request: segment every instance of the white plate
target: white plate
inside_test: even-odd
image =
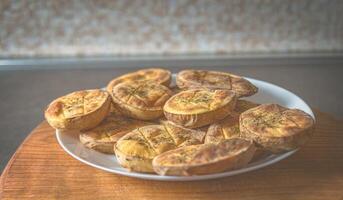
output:
[[[211,179],[223,177],[231,176],[251,171],[273,164],[291,155],[297,151],[295,150],[277,155],[269,154],[256,161],[252,162],[246,166],[244,168],[215,174],[184,177],[176,176],[162,176],[154,174],[150,174],[130,172],[119,165],[114,155],[109,155],[97,152],[97,151],[89,149],[83,146],[79,141],[77,132],[63,132],[56,130],[56,136],[59,144],[66,152],[76,159],[86,164],[102,170],[114,173],[137,178],[164,181],[187,181]],[[270,83],[250,78],[246,78],[259,88],[259,92],[252,97],[246,98],[255,102],[262,103],[276,103],[289,108],[297,108],[309,113],[314,119],[314,114],[310,108],[300,97],[285,89]],[[175,82],[175,75],[172,76]]]

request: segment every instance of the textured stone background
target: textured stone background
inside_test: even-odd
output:
[[[66,0],[48,1],[44,0],[26,1],[20,1],[0,0],[0,57],[23,56],[54,56],[117,55],[168,54],[199,54],[214,53],[218,54],[256,52],[316,52],[343,51],[343,0],[247,0],[233,1],[179,0],[158,1],[120,0],[112,1],[100,0],[96,1]]]

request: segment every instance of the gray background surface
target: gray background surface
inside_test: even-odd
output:
[[[87,69],[52,69],[46,70],[42,69],[38,70],[4,70],[0,71],[0,113],[1,111],[0,124],[1,129],[0,138],[0,171],[2,171],[11,156],[23,140],[37,124],[43,120],[43,113],[44,109],[49,102],[55,98],[75,90],[104,87],[112,78],[119,75],[136,69],[131,67],[115,67],[109,64],[105,64],[106,66],[99,69],[95,69],[91,67]],[[292,64],[278,63],[264,65],[260,63],[259,66],[248,66],[222,67],[224,66],[206,67],[204,63],[199,68],[226,71],[250,77],[267,81],[281,86],[293,92],[301,97],[311,106],[332,114],[337,118],[343,119],[343,109],[342,100],[343,98],[342,85],[343,64],[320,64],[315,65],[309,64]],[[175,72],[185,68],[176,66],[168,68]]]

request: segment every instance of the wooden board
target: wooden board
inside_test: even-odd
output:
[[[274,165],[252,172],[231,177],[214,180],[191,182],[165,182],[141,180],[108,173],[88,166],[74,159],[62,150],[57,143],[54,130],[45,122],[41,123],[28,137],[17,151],[8,164],[1,177],[0,184],[0,198],[5,199],[123,199],[127,200],[134,199],[167,199],[265,199],[297,199],[301,200],[312,199],[343,199],[343,121],[338,121],[326,114],[316,111],[317,123],[315,136],[308,145],[290,157]]]

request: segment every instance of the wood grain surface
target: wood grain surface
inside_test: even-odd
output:
[[[41,123],[26,139],[9,162],[0,179],[0,199],[123,199],[127,200],[134,199],[217,199],[288,199],[297,199],[301,200],[312,199],[343,199],[343,122],[335,119],[329,115],[316,111],[317,122],[316,131],[313,139],[304,147],[295,154],[288,158],[271,166],[255,171],[235,176],[213,180],[190,182],[166,182],[142,180],[113,174],[90,167],[74,159],[62,150],[56,140],[54,130],[45,122]]]

